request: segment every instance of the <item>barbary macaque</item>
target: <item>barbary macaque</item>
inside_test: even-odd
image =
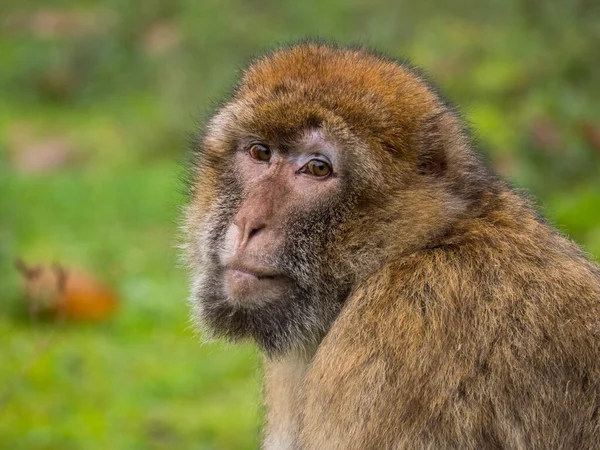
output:
[[[229,100],[213,114],[195,148],[190,197],[185,216],[186,258],[190,268],[195,316],[205,331],[233,340],[253,339],[264,353],[267,414],[263,447],[270,449],[600,449],[600,268],[576,245],[545,222],[527,200],[484,166],[458,114],[424,78],[407,65],[362,49],[308,42],[279,49],[256,60],[245,72]]]

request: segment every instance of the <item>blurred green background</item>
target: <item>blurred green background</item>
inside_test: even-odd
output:
[[[544,1],[375,1],[307,0],[302,2],[265,0],[177,1],[2,1],[0,11],[0,447],[8,449],[257,449],[261,423],[259,355],[250,345],[200,344],[188,319],[186,276],[177,259],[177,219],[184,200],[181,161],[185,161],[187,133],[197,126],[229,88],[250,56],[283,42],[309,36],[369,44],[394,56],[405,56],[423,68],[451,100],[460,105],[491,165],[515,184],[536,196],[542,213],[595,257],[600,258],[600,8],[596,0]],[[20,255],[28,262],[58,262],[85,270],[119,293],[122,304],[115,316],[101,324],[65,324],[31,319],[25,314],[22,281],[12,262]]]

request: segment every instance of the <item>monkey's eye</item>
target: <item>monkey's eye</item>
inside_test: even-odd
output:
[[[269,148],[261,144],[255,144],[250,147],[249,152],[250,156],[256,160],[266,162],[270,161],[272,153]]]
[[[318,159],[312,159],[306,164],[305,169],[307,172],[314,176],[323,178],[328,176],[332,173],[332,169],[330,165],[326,162]]]

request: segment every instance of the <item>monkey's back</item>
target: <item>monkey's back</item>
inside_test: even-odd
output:
[[[308,448],[336,448],[377,449],[461,448],[572,449],[600,448],[600,268],[588,260],[578,247],[541,221],[519,197],[508,192],[490,214],[464,222],[444,244],[392,261],[358,288],[318,350],[306,380],[302,432]]]

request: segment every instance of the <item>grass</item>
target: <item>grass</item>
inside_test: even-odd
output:
[[[600,147],[588,132],[600,129],[600,93],[593,70],[600,62],[594,43],[600,35],[600,14],[593,2],[557,3],[551,9],[536,1],[426,3],[339,1],[276,2],[264,0],[116,2],[63,1],[51,6],[44,2],[27,0],[0,5],[3,32],[0,37],[0,263],[0,449],[133,449],[137,448],[250,449],[258,447],[262,417],[260,398],[260,357],[251,345],[201,344],[188,319],[187,280],[175,253],[178,211],[185,200],[180,175],[187,134],[222,95],[250,56],[280,42],[316,35],[345,42],[366,42],[390,54],[407,56],[422,67],[464,111],[490,164],[516,184],[536,195],[544,213],[595,257],[600,257]],[[120,293],[121,307],[113,320],[97,325],[65,324],[31,321],[23,313],[22,285],[12,261],[19,256],[30,262],[59,262],[85,268]],[[76,162],[34,173],[17,165],[18,155],[58,137],[68,148]],[[58,20],[62,24],[56,32],[51,25]]]

